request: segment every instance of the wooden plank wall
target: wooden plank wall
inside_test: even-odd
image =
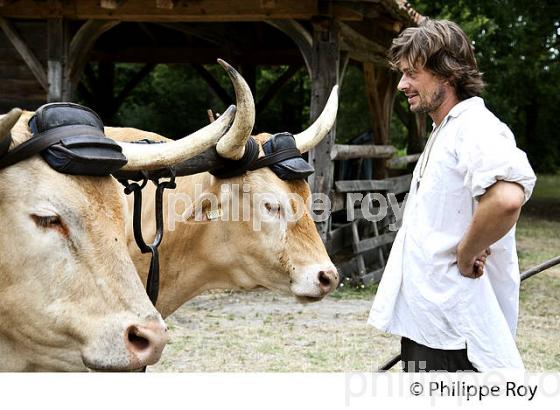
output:
[[[0,113],[5,113],[15,106],[25,109],[33,110],[46,102],[47,94],[4,33],[0,29],[0,78],[2,82],[0,86]],[[46,21],[20,21],[11,23],[42,64],[46,67],[47,57]]]

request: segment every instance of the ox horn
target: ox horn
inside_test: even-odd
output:
[[[255,108],[253,96],[249,86],[239,73],[231,66],[223,60],[217,59],[218,63],[225,69],[233,84],[236,96],[237,112],[235,119],[230,129],[218,143],[216,149],[219,155],[224,158],[235,160],[241,159],[244,153],[246,143],[251,135],[255,121]]]
[[[201,129],[179,140],[158,144],[138,144],[116,141],[122,148],[123,153],[129,161],[122,169],[124,171],[138,171],[142,170],[147,171],[159,169],[177,164],[193,157],[214,146],[227,130],[235,115],[236,108],[232,105],[215,121]]]
[[[338,85],[335,85],[332,90],[325,106],[322,112],[312,125],[311,125],[305,130],[298,134],[294,135],[298,149],[303,153],[308,151],[315,147],[328,133],[335,124],[338,106]]]
[[[4,115],[0,119],[0,146],[7,138],[11,138],[11,131],[19,119],[22,114],[22,110],[19,108],[13,108],[10,112]]]

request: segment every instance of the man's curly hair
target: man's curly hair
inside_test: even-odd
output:
[[[473,47],[467,36],[456,23],[445,20],[439,20],[425,19],[419,26],[405,29],[399,36],[394,39],[388,53],[389,62],[393,69],[398,69],[402,60],[411,68],[423,67],[436,75],[446,79],[453,85],[460,101],[471,97],[480,95],[484,87],[484,83],[482,79],[482,74],[478,69]]]

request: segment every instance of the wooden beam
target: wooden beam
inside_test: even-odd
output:
[[[354,252],[358,254],[363,253],[367,251],[373,250],[381,246],[389,244],[393,242],[396,236],[396,232],[390,232],[377,236],[361,240],[354,246]]]
[[[410,155],[403,156],[401,157],[393,158],[387,161],[387,167],[393,169],[397,169],[406,168],[409,164],[416,163],[418,160],[421,154],[412,154]]]
[[[386,55],[387,49],[382,45],[360,33],[349,25],[342,22],[338,22],[341,35],[341,50],[349,52],[352,59],[363,62],[371,62],[380,65],[388,65]]]
[[[407,152],[413,154],[422,152],[426,142],[426,113],[414,113],[404,109],[400,102],[403,98],[401,93],[395,100],[394,105],[394,110],[401,122],[406,126],[408,131],[407,148]]]
[[[341,51],[340,54],[340,61],[339,82],[339,87],[342,88],[342,86],[350,60],[350,55],[349,53],[345,51]]]
[[[362,9],[358,7],[354,7],[350,4],[336,4],[336,3],[332,5],[332,16],[336,18],[337,20],[342,21],[360,21],[364,19],[365,15]]]
[[[387,67],[378,67],[371,63],[364,63],[363,67],[371,121],[374,139],[374,144],[385,145],[389,144],[389,135],[390,123],[396,91],[397,80],[397,75]],[[374,179],[380,179],[385,178],[388,174],[384,160],[374,160]]]
[[[0,26],[7,37],[31,71],[43,89],[48,90],[49,86],[46,71],[44,67],[10,22],[6,19],[0,16]]]
[[[331,257],[345,248],[349,248],[352,244],[351,237],[351,228],[350,223],[341,227],[334,229],[329,232],[329,239],[325,245],[328,253]],[[338,271],[341,272],[341,265],[337,264]]]
[[[115,63],[99,63],[98,65],[97,76],[93,90],[94,94],[94,106],[92,107],[100,116],[104,123],[108,124],[112,122],[112,118],[115,112],[114,108],[115,102],[114,92],[115,80]]]
[[[124,2],[124,0],[99,0],[99,4],[101,8],[111,10],[115,10],[121,6]]]
[[[310,114],[311,120],[315,120],[321,113],[334,85],[338,83],[340,53],[338,28],[334,20],[326,18],[313,20],[313,47],[311,71],[311,105]],[[323,140],[313,149],[309,153],[309,161],[316,171],[309,179],[312,192],[330,196],[333,187],[334,171],[334,165],[330,157],[331,150],[335,141],[336,125],[331,130]],[[330,229],[330,216],[328,221],[317,223],[319,233],[323,241],[327,241],[327,235]]]
[[[89,54],[95,43],[102,34],[119,24],[119,21],[87,20],[80,28],[73,38],[70,44],[69,57],[69,73],[70,79],[73,84],[77,84],[83,72],[83,70],[88,60]]]
[[[240,73],[247,83],[253,95],[257,94],[256,88],[257,84],[257,65],[253,64],[242,63],[240,67]]]
[[[61,18],[56,18],[47,20],[48,56],[48,102],[61,101],[66,101],[71,100],[71,96],[72,88],[70,84],[67,68],[68,64],[69,42],[68,23]]]
[[[390,158],[397,152],[396,148],[390,145],[374,145],[370,144],[358,145],[345,145],[337,144],[334,145],[330,156],[331,160],[345,160],[359,158]]]
[[[120,48],[116,50],[106,51],[93,49],[90,54],[90,60],[94,61],[117,62],[144,63],[159,63],[178,64],[185,63],[189,64],[193,63],[202,64],[216,64],[216,58],[226,58],[230,64],[236,64],[242,62],[246,64],[269,65],[289,65],[301,63],[301,55],[297,50],[291,49],[254,49],[252,54],[231,55],[231,50],[224,48],[211,48],[167,47],[144,46],[142,47],[136,47]]]
[[[292,39],[299,49],[301,53],[310,77],[312,73],[313,38],[312,35],[299,23],[291,18],[287,20],[266,20],[266,23],[276,28]]]
[[[301,65],[292,65],[278,78],[274,82],[267,90],[261,99],[257,102],[256,107],[256,112],[257,114],[261,113],[287,82],[301,69]]]
[[[188,35],[196,37],[213,44],[220,46],[224,46],[229,40],[229,39],[216,33],[215,30],[210,30],[212,29],[205,30],[198,27],[194,27],[186,23],[167,23],[160,23],[157,25],[173,30],[181,32]]]
[[[171,10],[176,6],[174,5],[178,2],[175,0],[156,0],[156,8]]]
[[[221,101],[227,106],[233,103],[233,99],[229,94],[220,84],[209,71],[208,71],[200,64],[192,64],[192,66],[197,72],[206,82],[210,88]]]
[[[426,129],[428,122],[427,113],[414,113],[413,116],[414,132],[411,134],[409,134],[408,147],[407,145],[408,152],[413,153],[418,153],[422,152],[426,143],[427,138],[427,134]]]
[[[276,0],[272,8],[269,3],[259,0],[228,1],[218,0],[208,0],[182,1],[180,6],[172,9],[159,7],[156,1],[152,0],[117,1],[113,0],[69,0],[52,2],[31,0],[20,0],[2,9],[2,16],[26,19],[40,19],[62,17],[74,20],[86,20],[93,19],[145,22],[175,22],[262,21],[268,19],[297,19],[308,20],[317,13],[318,1],[284,0]]]
[[[32,80],[2,79],[2,85],[0,88],[0,99],[9,99],[13,100],[17,98],[33,100],[33,99],[44,100],[46,96],[46,92],[36,81]]]
[[[140,22],[138,23],[137,23],[140,29],[145,33],[150,45],[157,45],[157,39],[155,35],[153,33],[151,29],[144,23]]]
[[[125,86],[115,98],[113,108],[113,117],[117,112],[124,101],[130,94],[139,83],[155,68],[156,64],[145,64],[142,68],[129,79]]]
[[[381,180],[347,180],[335,182],[336,191],[340,193],[351,192],[371,192],[375,191],[396,192],[404,192],[403,189],[408,190],[413,175],[405,175],[403,176],[386,178]]]

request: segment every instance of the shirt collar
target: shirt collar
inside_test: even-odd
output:
[[[465,111],[470,108],[477,106],[484,106],[484,100],[480,97],[476,96],[460,101],[459,103],[452,107],[440,125],[442,126],[448,121],[450,117],[456,118]],[[435,127],[435,123],[432,123],[434,129]]]

